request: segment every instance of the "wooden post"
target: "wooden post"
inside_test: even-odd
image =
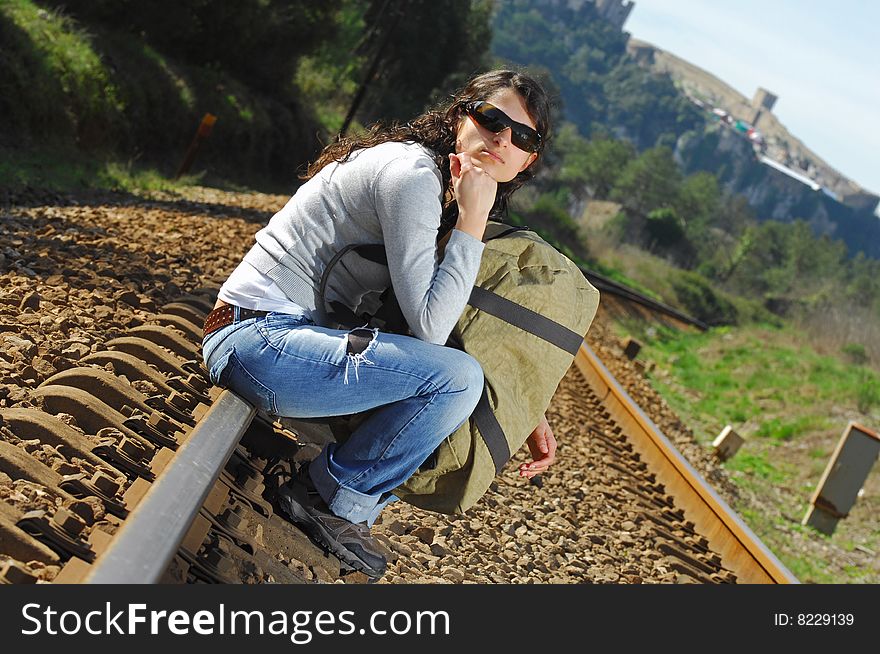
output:
[[[628,337],[622,344],[624,352],[628,359],[633,360],[637,356],[640,351],[642,346],[640,342],[632,337]]]
[[[811,505],[802,521],[802,525],[809,525],[821,532],[831,536],[839,520],[846,517],[856,500],[865,480],[880,452],[880,435],[873,431],[854,422],[850,422],[844,431],[811,499]]]
[[[727,424],[712,444],[716,456],[720,461],[725,461],[734,456],[745,440]]]
[[[177,179],[188,172],[201,145],[202,140],[210,134],[216,120],[216,116],[207,112],[203,117],[199,126],[195,134],[175,175],[174,179]]]

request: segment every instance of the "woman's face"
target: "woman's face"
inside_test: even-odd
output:
[[[465,113],[459,124],[456,142],[456,153],[467,153],[498,183],[510,182],[519,172],[524,170],[537,158],[537,154],[524,151],[513,145],[510,139],[510,128],[496,134],[482,127],[472,118]],[[535,124],[527,111],[525,103],[516,90],[508,88],[493,94],[485,100],[504,112],[513,120],[536,128]]]

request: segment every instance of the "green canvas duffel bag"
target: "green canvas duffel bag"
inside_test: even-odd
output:
[[[484,394],[472,418],[446,439],[434,453],[432,468],[418,470],[406,483],[394,491],[398,497],[418,507],[444,513],[464,513],[482,497],[504,465],[523,444],[539,422],[591,324],[598,307],[599,294],[574,263],[533,232],[490,222],[487,226],[481,265],[470,300],[449,339],[473,356],[483,367],[485,382]]]
[[[489,221],[483,238],[486,243],[473,292],[447,344],[467,351],[482,365],[485,381],[483,396],[471,418],[437,448],[432,457],[404,484],[393,493],[408,503],[425,509],[450,514],[467,512],[485,493],[496,475],[523,444],[540,420],[566,371],[570,366],[598,308],[599,294],[573,262],[533,232]],[[378,264],[385,265],[384,247],[380,245],[351,245],[342,250],[326,269],[319,289],[331,321],[341,327],[367,323],[387,331],[405,331],[405,323],[391,291],[384,293],[378,312],[356,316],[339,303],[327,301],[325,293],[332,266],[350,251]],[[336,440],[344,440],[368,414],[328,420]]]

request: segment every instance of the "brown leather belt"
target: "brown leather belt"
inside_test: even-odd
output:
[[[233,323],[235,306],[227,304],[211,311],[206,317],[204,325],[204,336],[205,336]],[[264,316],[271,312],[239,308],[240,314],[240,320],[246,320],[252,318]]]

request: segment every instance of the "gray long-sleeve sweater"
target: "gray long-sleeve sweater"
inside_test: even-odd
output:
[[[328,263],[344,246],[352,244],[384,243],[389,267],[372,263],[351,252],[342,257],[331,272],[326,291],[327,300],[340,300],[357,314],[376,311],[380,292],[392,285],[402,311],[415,337],[437,344],[445,343],[467,302],[478,271],[484,243],[459,230],[453,230],[441,262],[436,243],[442,207],[442,178],[429,150],[419,144],[390,142],[355,152],[345,164],[328,164],[303,186],[256,236],[256,243],[243,259],[273,280],[290,300],[323,319],[324,309],[319,298],[320,279]]]

